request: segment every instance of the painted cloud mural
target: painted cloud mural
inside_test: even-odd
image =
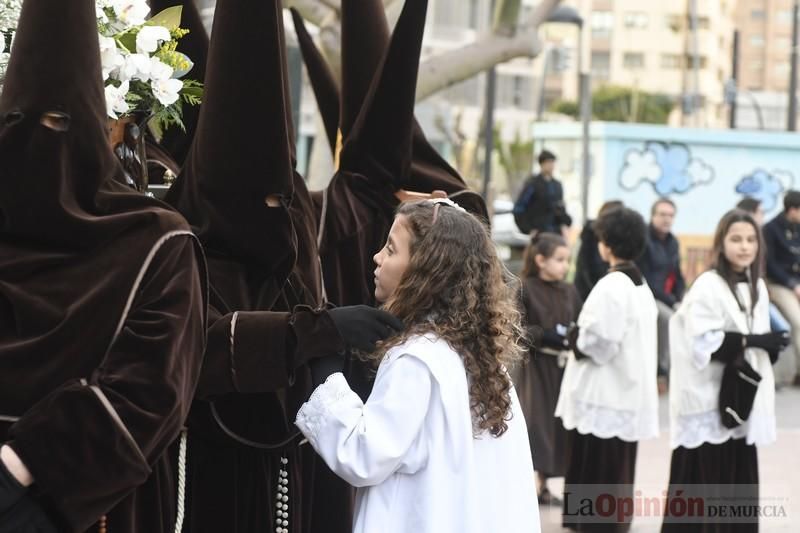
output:
[[[772,211],[779,206],[779,200],[783,193],[792,188],[794,180],[792,172],[781,170],[774,170],[770,173],[762,169],[757,169],[752,172],[741,179],[735,187],[736,192],[744,196],[755,198],[761,202],[762,209],[767,213]]]
[[[714,178],[714,169],[698,158],[693,158],[689,147],[682,143],[669,143],[653,141],[648,141],[643,150],[632,149],[626,154],[625,163],[620,173],[619,178],[620,186],[631,191],[637,188],[643,183],[650,183],[656,192],[661,196],[686,193],[696,186],[712,182]]]

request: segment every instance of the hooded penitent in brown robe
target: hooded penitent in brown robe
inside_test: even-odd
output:
[[[0,442],[7,442],[35,478],[22,502],[40,504],[62,531],[84,531],[104,516],[109,532],[162,532],[175,530],[177,495],[167,447],[180,434],[200,372],[205,330],[205,271],[201,253],[184,220],[158,201],[131,191],[114,180],[122,171],[106,139],[106,111],[93,0],[25,0],[0,103],[0,301]],[[1,530],[21,531],[18,505],[0,514]]]
[[[337,124],[347,148],[342,151],[341,165],[324,195],[314,194],[319,205],[325,197],[323,213],[326,221],[321,248],[326,285],[331,302],[345,304],[374,302],[373,269],[372,257],[383,244],[394,216],[394,211],[399,202],[395,194],[401,189],[427,193],[441,189],[471,212],[488,219],[486,208],[481,197],[467,188],[460,176],[431,146],[413,116],[413,103],[419,54],[413,39],[399,34],[394,38],[395,58],[387,57],[385,67],[382,63],[389,41],[389,29],[386,22],[383,3],[379,0],[342,0],[342,89],[340,95],[324,59],[313,44],[297,13],[293,13],[299,43],[324,123],[330,145],[335,151]],[[360,126],[355,126],[360,115],[374,117]],[[362,163],[371,160],[369,173]],[[419,9],[418,2],[411,1],[413,9]],[[341,104],[338,108],[331,103],[340,99]],[[355,261],[354,250],[360,254]]]
[[[310,448],[299,448],[291,421],[311,390],[305,363],[314,358],[339,352],[344,346],[330,313],[321,309],[322,291],[316,242],[316,226],[311,201],[302,179],[294,170],[293,137],[288,96],[280,1],[274,0],[221,0],[217,3],[206,81],[206,91],[199,126],[189,157],[168,198],[197,230],[209,257],[211,300],[209,336],[206,363],[190,421],[190,505],[187,532],[303,531],[314,516],[313,501],[309,501],[317,468]],[[340,482],[328,496],[346,493],[346,486]],[[322,520],[313,531],[328,531]],[[349,520],[347,504],[341,506],[345,519]],[[243,56],[258,60],[242,61]]]

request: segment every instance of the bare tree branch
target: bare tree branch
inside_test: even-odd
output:
[[[464,47],[458,48],[433,57],[422,63],[420,67],[416,96],[417,101],[421,101],[435,93],[474,76],[490,67],[518,57],[535,57],[542,49],[536,29],[518,33],[513,37],[490,35]]]

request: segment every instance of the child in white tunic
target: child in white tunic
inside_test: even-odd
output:
[[[365,404],[351,389],[341,373],[332,374],[300,410],[295,423],[333,471],[357,488],[354,531],[358,533],[468,533],[473,532],[538,533],[540,529],[534,475],[525,420],[505,367],[520,356],[518,341],[522,333],[513,291],[506,283],[505,272],[484,224],[448,200],[432,200],[401,205],[385,246],[376,256],[376,299],[405,322],[407,330],[372,357],[379,364],[373,389]]]
[[[758,503],[758,471],[756,447],[774,442],[776,434],[773,364],[782,348],[789,344],[786,332],[770,333],[769,300],[765,283],[760,277],[762,247],[760,230],[750,214],[735,209],[724,216],[717,227],[713,249],[714,267],[700,276],[693,284],[680,309],[670,320],[671,371],[670,393],[671,445],[673,449],[670,478],[670,494],[683,489],[688,497],[717,498],[721,495],[741,498],[740,503]],[[720,389],[726,365],[745,362],[761,376],[749,417],[736,427],[725,427],[720,412]],[[679,517],[667,516],[662,531],[735,531],[758,531],[757,520],[746,523],[715,523],[707,518],[701,523],[688,524]]]
[[[565,484],[563,525],[577,530],[624,531],[630,526],[630,516],[619,522],[616,516],[605,519],[596,513],[588,512],[587,499],[596,505],[600,494],[585,490],[588,485],[602,486],[604,491],[616,498],[632,498],[637,446],[637,441],[658,436],[657,363],[657,308],[653,295],[634,262],[645,248],[646,227],[641,215],[627,208],[621,208],[605,214],[596,223],[600,254],[611,266],[609,273],[599,280],[589,295],[578,318],[577,327],[570,334],[573,350],[567,363],[556,411],[568,431],[566,445],[567,462]]]

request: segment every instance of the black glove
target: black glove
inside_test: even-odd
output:
[[[770,353],[778,353],[789,344],[789,336],[788,332],[770,332],[772,333],[758,334],[751,334],[746,336],[746,343],[747,347],[761,348]]]
[[[559,350],[569,349],[570,346],[569,341],[565,336],[561,335],[554,329],[543,330],[541,338],[541,345]]]
[[[743,334],[736,332],[725,332],[722,344],[720,346],[715,352],[711,354],[711,359],[727,364],[733,361],[744,354],[745,342]]]
[[[404,323],[388,312],[365,305],[358,305],[328,309],[329,314],[346,345],[351,348],[366,352],[370,352],[374,350],[378,341],[385,339],[404,328]]]
[[[313,359],[309,363],[312,381],[314,388],[325,382],[329,376],[337,372],[343,372],[345,361],[344,355],[336,354]]]
[[[12,507],[26,494],[28,489],[18,482],[8,470],[2,460],[0,460],[0,515]]]
[[[569,344],[569,348],[573,351],[576,360],[586,359],[588,356],[579,350],[577,346],[577,342],[579,335],[579,327],[573,323],[568,329],[566,337]]]
[[[0,513],[0,533],[58,533],[59,529],[64,532],[64,528],[57,527],[44,508],[30,492],[26,492],[20,500],[8,510]]]
[[[47,513],[28,488],[19,483],[16,479],[8,470],[2,460],[0,460],[0,533],[12,532],[19,533],[57,533],[58,529]]]

